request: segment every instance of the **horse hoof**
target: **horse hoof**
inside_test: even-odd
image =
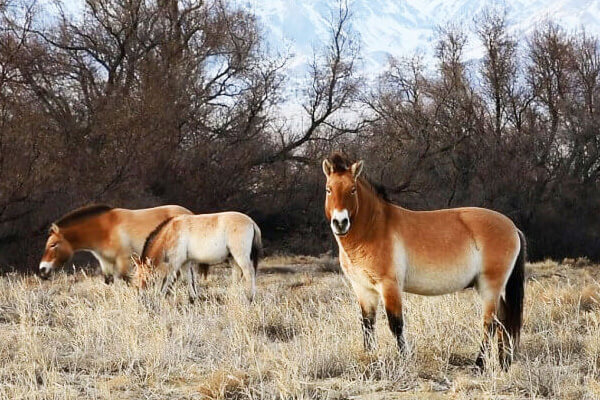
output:
[[[105,277],[104,275],[104,280],[105,284],[109,285],[113,283],[114,281],[114,276],[112,275],[106,275]]]
[[[480,356],[479,355],[475,361],[475,365],[476,369],[480,372],[483,372],[485,368],[483,357]]]

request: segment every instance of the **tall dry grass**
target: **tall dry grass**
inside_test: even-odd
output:
[[[7,275],[0,280],[0,398],[14,399],[139,398],[151,399],[168,398],[350,398],[364,396],[371,398],[541,398],[592,399],[600,397],[600,299],[597,280],[600,273],[595,265],[576,268],[549,262],[529,266],[524,329],[519,357],[509,372],[503,372],[494,359],[486,372],[478,373],[472,366],[481,335],[480,306],[476,293],[471,290],[451,295],[428,298],[406,294],[405,307],[406,337],[411,349],[404,356],[398,353],[381,311],[377,325],[378,350],[372,354],[363,353],[359,310],[351,290],[330,265],[311,258],[293,259],[279,257],[263,263],[255,302],[249,305],[240,291],[230,285],[229,269],[219,268],[211,271],[208,282],[202,282],[202,300],[193,305],[188,304],[186,284],[179,284],[174,297],[164,300],[154,290],[138,293],[121,282],[107,287],[99,277],[87,277],[82,273],[56,275],[52,281],[43,282],[34,277]]]

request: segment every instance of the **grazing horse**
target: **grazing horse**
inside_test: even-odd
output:
[[[220,263],[231,258],[238,267],[233,269],[234,278],[242,274],[247,284],[247,296],[251,302],[255,294],[255,278],[258,262],[262,252],[261,232],[257,224],[247,215],[236,212],[224,212],[220,213],[196,215],[183,215],[172,218],[163,222],[147,237],[140,259],[134,260],[137,264],[136,275],[140,287],[145,287],[148,271],[158,269],[166,272],[160,291],[166,295],[175,281],[181,267],[187,265],[190,301],[194,301],[197,295],[193,268],[189,267],[189,263],[197,262],[205,272],[208,265]]]
[[[401,291],[423,295],[441,295],[472,287],[477,289],[483,301],[483,315],[484,335],[476,365],[482,369],[485,354],[498,327],[498,340],[501,364],[506,370],[512,361],[513,351],[517,346],[521,327],[524,290],[525,238],[508,217],[490,210],[479,208],[460,208],[418,212],[399,207],[387,201],[383,193],[361,176],[363,161],[352,162],[344,155],[335,152],[321,164],[327,178],[325,212],[339,247],[340,263],[353,288],[361,308],[365,349],[369,350],[374,347],[374,328],[377,305],[382,298],[390,328],[395,336],[400,349],[404,349],[402,305]]]
[[[78,251],[90,251],[99,262],[107,284],[112,282],[115,275],[128,281],[132,252],[141,253],[145,239],[152,230],[164,220],[181,214],[192,214],[189,210],[179,206],[171,205],[145,209],[134,210],[115,208],[104,205],[92,205],[77,209],[65,215],[51,225],[44,252],[39,267],[40,276],[47,279],[54,268],[64,265]]]

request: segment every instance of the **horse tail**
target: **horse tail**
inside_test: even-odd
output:
[[[518,234],[520,242],[520,250],[505,288],[505,296],[500,302],[500,321],[503,325],[506,332],[510,337],[512,344],[513,352],[518,346],[522,324],[524,299],[525,270],[526,254],[526,240],[523,233],[519,230]]]
[[[262,258],[263,254],[262,242],[261,233],[260,229],[255,222],[253,225],[253,238],[251,252],[250,257],[253,263],[255,271],[257,270],[258,266],[259,259]]]

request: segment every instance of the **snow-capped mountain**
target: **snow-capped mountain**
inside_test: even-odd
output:
[[[588,33],[600,34],[600,0],[507,0],[503,2],[491,0],[349,0],[349,7],[353,15],[352,24],[360,37],[365,70],[375,73],[384,67],[389,56],[410,56],[416,52],[428,56],[432,54],[436,38],[436,28],[449,22],[465,27],[467,31],[474,26],[473,19],[487,8],[506,8],[509,30],[522,38],[539,24],[550,19],[570,30],[585,28]],[[327,22],[337,3],[333,0],[236,0],[237,5],[246,8],[257,15],[262,24],[271,47],[278,48],[289,48],[294,55],[293,64],[300,66],[313,55],[313,49],[323,43],[327,37]],[[475,35],[471,34],[466,53],[467,58],[478,58],[482,51]]]

